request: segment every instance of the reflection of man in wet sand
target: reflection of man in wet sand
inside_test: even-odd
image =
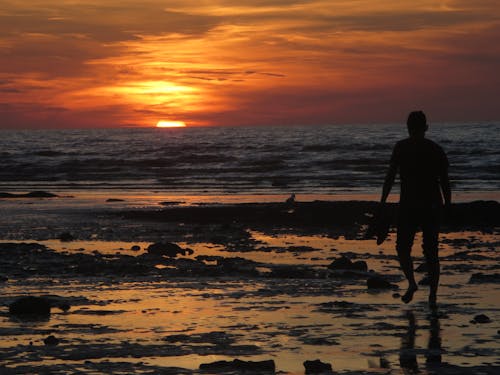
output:
[[[401,345],[399,355],[399,362],[402,369],[405,374],[415,374],[419,372],[417,357],[417,352],[415,347],[415,343],[417,324],[415,316],[412,311],[407,311],[406,316],[408,323],[407,332],[401,337]],[[431,315],[428,317],[429,321],[429,336],[427,348],[424,352],[425,360],[425,365],[429,373],[439,373],[439,369],[442,362],[441,352],[442,352],[439,317],[436,315]]]
[[[425,133],[428,129],[425,114],[420,111],[410,113],[407,122],[409,137],[396,143],[392,155],[388,172],[384,183],[381,201],[383,205],[386,201],[398,172],[400,176],[401,184],[396,247],[401,267],[409,283],[408,289],[402,297],[402,301],[406,303],[410,302],[418,288],[414,278],[413,263],[411,257],[411,249],[417,228],[421,227],[423,234],[423,250],[428,268],[430,286],[429,305],[435,308],[440,270],[438,254],[438,246],[439,224],[443,199],[447,209],[451,204],[451,193],[448,175],[448,160],[442,148],[431,140],[425,138]]]

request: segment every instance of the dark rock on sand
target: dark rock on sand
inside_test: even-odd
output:
[[[45,345],[48,346],[54,346],[59,344],[60,340],[53,335],[51,335],[49,336],[43,340]]]
[[[48,198],[57,197],[57,195],[55,194],[43,191],[32,191],[34,192],[27,193],[25,196],[29,198]]]
[[[329,269],[334,270],[346,270],[352,269],[352,265],[353,265],[352,261],[348,258],[344,256],[334,260],[328,267]]]
[[[355,261],[357,262],[353,262],[353,270],[363,271],[364,272],[368,271],[368,266],[366,262],[364,261]]]
[[[244,361],[235,359],[232,361],[218,361],[210,363],[200,365],[200,370],[204,372],[219,373],[229,372],[233,372],[250,374],[275,374],[275,364],[273,360],[257,361]]]
[[[162,201],[164,202],[160,202],[159,204],[165,206],[170,206],[179,205],[185,203],[184,201]]]
[[[328,363],[324,363],[319,360],[315,360],[313,361],[307,361],[303,362],[303,364],[305,368],[305,373],[306,375],[313,374],[333,374],[332,366]]]
[[[133,245],[131,248],[132,251],[140,251],[141,249],[142,248],[138,245]]]
[[[315,279],[319,277],[318,271],[312,267],[308,266],[284,265],[273,265],[271,272],[267,276],[271,278],[298,279]]]
[[[483,314],[478,314],[480,315],[476,315],[473,320],[469,321],[474,324],[478,323],[482,324],[486,323],[490,323],[491,321],[491,320],[487,315]]]
[[[192,254],[194,250],[188,249],[184,249],[174,243],[156,243],[149,245],[147,249],[146,249],[149,254],[160,256],[165,256],[171,258],[175,258],[178,254],[183,255]]]
[[[70,242],[75,240],[74,236],[71,233],[67,232],[62,232],[58,237],[58,239],[62,242]]]
[[[21,297],[19,298],[9,305],[9,313],[12,315],[21,315],[46,316],[50,315],[50,301],[47,299],[42,297],[29,296],[25,297]]]
[[[364,261],[357,261],[353,262],[348,258],[345,256],[341,256],[341,257],[333,261],[328,267],[329,269],[334,271],[337,270],[344,270],[361,271],[366,272],[368,269],[367,263]]]
[[[373,276],[367,279],[367,288],[370,289],[391,289],[395,287],[396,286],[392,284],[381,276]]]
[[[335,225],[356,226],[367,223],[364,213],[368,211],[372,211],[378,206],[378,202],[354,201],[343,202],[345,201],[334,202],[316,201],[314,202],[295,202],[293,214],[288,213],[281,202],[277,203],[250,203],[219,205],[204,205],[185,207],[167,207],[163,210],[127,211],[118,213],[126,218],[143,219],[150,221],[175,222],[206,224],[212,225],[217,224],[230,224],[237,223],[247,225],[255,224],[256,228],[270,225],[274,228],[298,228],[320,226],[329,230]]]
[[[70,310],[71,306],[67,303],[61,303],[56,306],[64,312],[66,312]]]
[[[500,203],[496,201],[484,201],[477,201],[462,203],[457,203],[452,205],[452,215],[450,215],[449,222],[444,226],[460,227],[472,225],[482,228],[490,226],[498,226],[500,219]]]
[[[126,200],[122,199],[114,198],[110,198],[105,201],[107,202],[122,202]]]
[[[469,283],[475,284],[484,283],[499,283],[500,281],[500,274],[496,273],[492,274],[474,273],[470,278]]]
[[[177,342],[185,344],[194,343],[198,344],[205,343],[216,345],[222,347],[228,346],[234,343],[235,339],[232,335],[225,332],[219,331],[215,331],[211,332],[205,333],[186,335],[188,334],[179,334],[167,336],[163,338],[163,340],[172,343]]]
[[[355,238],[360,235],[362,230],[372,220],[366,214],[377,210],[380,202],[370,201],[339,201],[335,202],[315,201],[313,202],[294,202],[294,213],[289,213],[284,207],[282,202],[270,203],[214,204],[202,204],[194,206],[166,206],[162,209],[140,210],[126,210],[112,213],[126,219],[141,220],[149,222],[174,223],[182,223],[186,225],[200,225],[200,228],[209,230],[217,225],[236,225],[240,228],[245,227],[268,232],[273,230],[286,228],[287,232],[297,231],[304,232],[313,231],[330,235],[344,235],[348,238]],[[500,203],[492,201],[487,202],[475,202],[454,204],[452,208],[457,208],[456,223],[444,223],[443,232],[461,230],[467,228],[467,230],[490,228],[500,225]],[[397,204],[389,203],[388,210],[396,210]],[[225,237],[224,243],[229,242]]]
[[[57,195],[55,194],[43,191],[33,191],[33,192],[22,194],[16,194],[0,192],[0,198],[48,198],[57,197]]]
[[[228,275],[239,275],[256,276],[260,274],[256,269],[257,263],[251,260],[239,257],[235,257],[233,258],[221,258],[217,260],[217,267],[221,270],[223,274]]]

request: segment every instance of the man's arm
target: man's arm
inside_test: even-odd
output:
[[[447,168],[442,171],[442,172],[440,176],[440,184],[443,195],[444,201],[446,207],[450,207],[451,205],[451,191],[449,179],[448,172]]]
[[[396,175],[398,171],[398,168],[400,156],[400,150],[399,143],[397,143],[394,148],[391,156],[390,161],[389,168],[386,175],[382,191],[381,202],[383,204],[385,203],[388,197],[394,183]]]
[[[382,191],[381,202],[381,203],[385,203],[388,197],[394,183],[397,172],[397,166],[393,163],[391,163],[388,171],[386,175]]]
[[[448,171],[449,166],[449,162],[445,152],[442,150],[441,164],[439,176],[439,181],[444,200],[445,208],[448,209],[451,207],[451,190]]]

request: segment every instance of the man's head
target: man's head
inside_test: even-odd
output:
[[[409,114],[407,121],[407,126],[410,136],[423,136],[428,129],[425,113],[421,111],[414,111]]]

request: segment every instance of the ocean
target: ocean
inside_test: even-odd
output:
[[[379,194],[393,146],[396,141],[407,136],[405,125],[400,124],[374,125],[367,125],[237,127],[155,128],[125,128],[120,129],[0,131],[0,191],[30,191],[35,190],[58,191],[98,190],[159,191],[168,193],[224,195],[229,194]],[[427,135],[445,149],[450,161],[450,176],[454,191],[471,192],[500,192],[500,150],[499,145],[500,123],[475,123],[469,124],[432,124]]]

